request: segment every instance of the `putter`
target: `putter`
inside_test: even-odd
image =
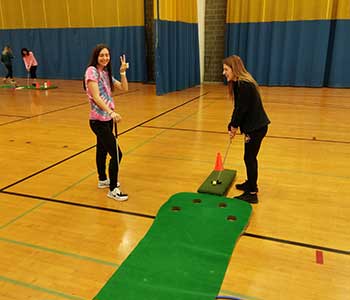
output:
[[[117,158],[118,172],[118,176],[119,174],[119,152],[118,137],[117,122],[113,120],[114,126],[115,136],[116,142],[117,154]],[[118,181],[118,178],[117,179]]]
[[[212,181],[211,184],[214,185],[221,184],[222,182],[220,180],[221,175],[223,170],[220,170],[218,174],[217,179]],[[229,151],[231,143],[232,143],[232,139],[230,137],[229,140],[226,151],[223,162],[223,165],[225,165],[225,160],[226,162],[227,155]]]

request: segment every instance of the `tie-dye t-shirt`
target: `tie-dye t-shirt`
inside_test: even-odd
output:
[[[85,80],[86,90],[89,100],[91,108],[90,115],[90,119],[92,120],[107,121],[112,120],[108,113],[104,111],[100,108],[98,106],[93,99],[92,93],[88,90],[88,81],[93,81],[98,83],[99,92],[100,96],[104,101],[108,107],[114,110],[114,103],[111,91],[108,75],[107,71],[100,71],[95,67],[89,66],[85,73]],[[112,76],[113,84],[116,80]]]

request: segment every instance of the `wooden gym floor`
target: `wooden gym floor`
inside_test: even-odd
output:
[[[232,111],[232,102],[226,96],[226,87],[220,84],[209,84],[159,97],[155,96],[155,86],[131,83],[129,92],[116,94],[117,107],[123,118],[119,126],[120,136],[119,141],[124,153],[120,175],[122,190],[129,193],[129,202],[119,203],[106,197],[107,190],[98,189],[95,167],[95,138],[88,125],[89,106],[80,81],[53,81],[60,87],[56,90],[40,91],[0,89],[0,290],[0,300],[25,300],[92,299],[148,230],[160,206],[174,193],[185,191],[194,192],[213,169],[217,152],[224,153],[228,140],[226,126]],[[350,299],[350,121],[350,89],[261,87],[265,108],[272,122],[259,154],[259,204],[254,206],[252,218],[246,232],[240,239],[233,253],[220,293],[246,299]],[[245,169],[243,161],[243,140],[241,134],[234,139],[224,167],[238,170],[237,183],[245,180]],[[233,186],[228,197],[240,194]]]

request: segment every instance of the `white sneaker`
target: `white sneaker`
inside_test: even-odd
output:
[[[112,191],[109,191],[107,195],[108,197],[118,201],[124,201],[128,200],[128,195],[124,193],[123,193],[118,189],[120,188],[116,188]]]
[[[110,180],[108,179],[101,181],[99,179],[98,184],[98,188],[106,188],[110,186]],[[118,182],[117,181],[117,185],[118,189],[120,187],[120,183]]]

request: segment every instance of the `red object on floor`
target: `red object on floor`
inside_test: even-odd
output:
[[[316,250],[316,263],[319,264],[324,264],[323,252],[319,250]]]
[[[221,153],[219,151],[217,154],[215,167],[214,168],[215,171],[223,171],[224,169],[222,159]]]

